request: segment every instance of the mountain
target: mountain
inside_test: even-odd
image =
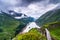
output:
[[[0,40],[11,40],[15,35],[16,29],[20,24],[21,26],[21,22],[18,21],[9,15],[4,12],[1,12],[0,15]]]
[[[50,22],[60,21],[60,9],[57,9],[49,11],[47,13],[43,14],[40,18],[36,20],[36,23],[40,26],[45,25],[43,24],[48,24]]]
[[[43,34],[47,35],[46,32],[47,31],[44,29],[48,29],[50,33],[51,37],[52,40],[60,40],[60,30],[59,32],[60,28],[60,9],[56,9],[54,10],[48,11],[48,12],[44,14],[37,20],[36,19],[36,24],[42,27],[41,28],[40,30],[43,32],[41,33],[45,33]]]
[[[18,19],[20,19],[26,17],[28,16],[22,13],[20,13],[10,10],[8,11],[9,15],[10,15],[15,18]]]
[[[26,17],[19,19],[14,18],[15,16],[21,16],[19,14],[17,15],[17,13],[15,14],[14,15],[14,16],[7,13],[1,11],[0,14],[0,40],[10,40],[20,32],[21,32],[23,28],[28,24],[26,23],[32,22],[34,19],[31,17]],[[26,16],[25,14],[24,16]]]
[[[26,24],[30,22],[33,22],[35,19],[33,17],[29,17],[26,15],[22,13],[18,13],[14,11],[10,10],[7,12],[9,12],[9,16],[10,15],[14,18],[20,21],[21,21]]]
[[[24,33],[16,35],[16,37],[12,39],[15,40],[49,40],[47,39],[56,40],[60,40],[60,30],[59,32],[60,28],[60,9],[55,9],[57,10],[52,10],[48,12],[43,15],[37,20],[36,21],[37,25],[42,26],[39,28],[35,28],[37,29],[33,28],[26,33]],[[29,27],[28,25],[28,28],[33,27],[31,26]],[[35,26],[34,23],[33,25]],[[37,36],[36,37],[36,35],[37,35]],[[50,39],[50,37],[51,37],[51,38]]]
[[[26,24],[30,23],[28,22],[33,22],[34,20],[34,18],[30,17],[26,17],[28,18],[22,18],[17,20],[24,22]]]
[[[41,27],[43,34],[46,28],[47,29],[48,29],[50,33],[51,37],[52,40],[60,40],[60,21],[58,22],[59,21],[55,22],[49,23]],[[46,33],[45,32],[45,34],[46,34]]]

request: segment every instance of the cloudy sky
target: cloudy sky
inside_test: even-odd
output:
[[[11,10],[13,10],[20,13],[26,14],[28,16],[34,17],[36,19],[40,17],[40,16],[48,11],[56,8],[56,7],[60,7],[59,3],[60,5],[60,0],[0,0],[0,10],[6,11]]]

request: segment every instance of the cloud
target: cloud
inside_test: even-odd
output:
[[[43,0],[22,0],[22,4],[24,5],[21,6],[28,6],[30,3],[42,1]]]
[[[11,1],[7,0],[0,0],[0,9],[2,9],[4,11],[10,10],[14,10],[14,11],[22,13],[35,18],[36,20],[38,18],[46,12],[55,8],[59,5],[60,1],[60,0],[9,0]]]
[[[17,4],[17,0],[12,0],[8,1],[10,0],[7,0],[3,1],[5,0],[0,0],[1,3],[2,1],[2,3],[7,5],[8,4],[13,5]]]
[[[60,3],[60,0],[50,0],[50,3],[55,3],[53,4]]]
[[[42,15],[48,11],[49,11],[57,7],[59,5],[57,4],[48,4],[47,0],[45,4],[45,1],[41,1],[43,2],[37,2],[29,4],[27,7],[20,7],[10,8],[17,12],[19,12],[27,15],[28,16],[34,17],[36,19],[40,17]]]
[[[18,2],[15,0],[9,0],[11,1],[7,0],[0,0],[0,10],[1,10],[5,11],[9,9],[9,7],[13,7],[13,6],[17,5]]]

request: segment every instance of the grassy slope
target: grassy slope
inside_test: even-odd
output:
[[[18,40],[46,40],[45,36],[41,35],[41,33],[36,29],[32,29],[27,33],[23,34],[19,34],[13,39]]]
[[[9,15],[5,14],[7,13],[3,13],[1,14],[0,15],[0,40],[9,40],[13,37],[15,36],[15,31],[19,24],[20,23]]]
[[[37,25],[39,25],[39,26],[43,26],[42,29],[48,28],[53,38],[57,40],[60,40],[60,23],[59,23],[60,22],[60,9],[57,9],[57,10],[52,10],[52,11],[50,11],[41,16],[38,20],[36,20]],[[56,21],[59,21],[59,22]],[[44,26],[43,25],[44,25]]]
[[[55,10],[49,11],[48,12],[44,14],[37,20],[36,21],[37,25],[41,26],[48,23],[58,21],[60,21],[60,9]]]
[[[54,23],[49,23],[45,25],[44,24],[44,28],[48,28],[49,32],[50,30],[51,35],[54,39],[55,40],[60,40],[60,22],[52,22]]]

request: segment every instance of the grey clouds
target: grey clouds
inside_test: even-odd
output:
[[[35,19],[38,18],[46,12],[50,10],[54,9],[58,7],[59,9],[60,5],[60,0],[0,0],[0,10],[6,11],[10,10],[14,10],[14,11],[22,13],[27,15],[30,16],[34,17]]]

